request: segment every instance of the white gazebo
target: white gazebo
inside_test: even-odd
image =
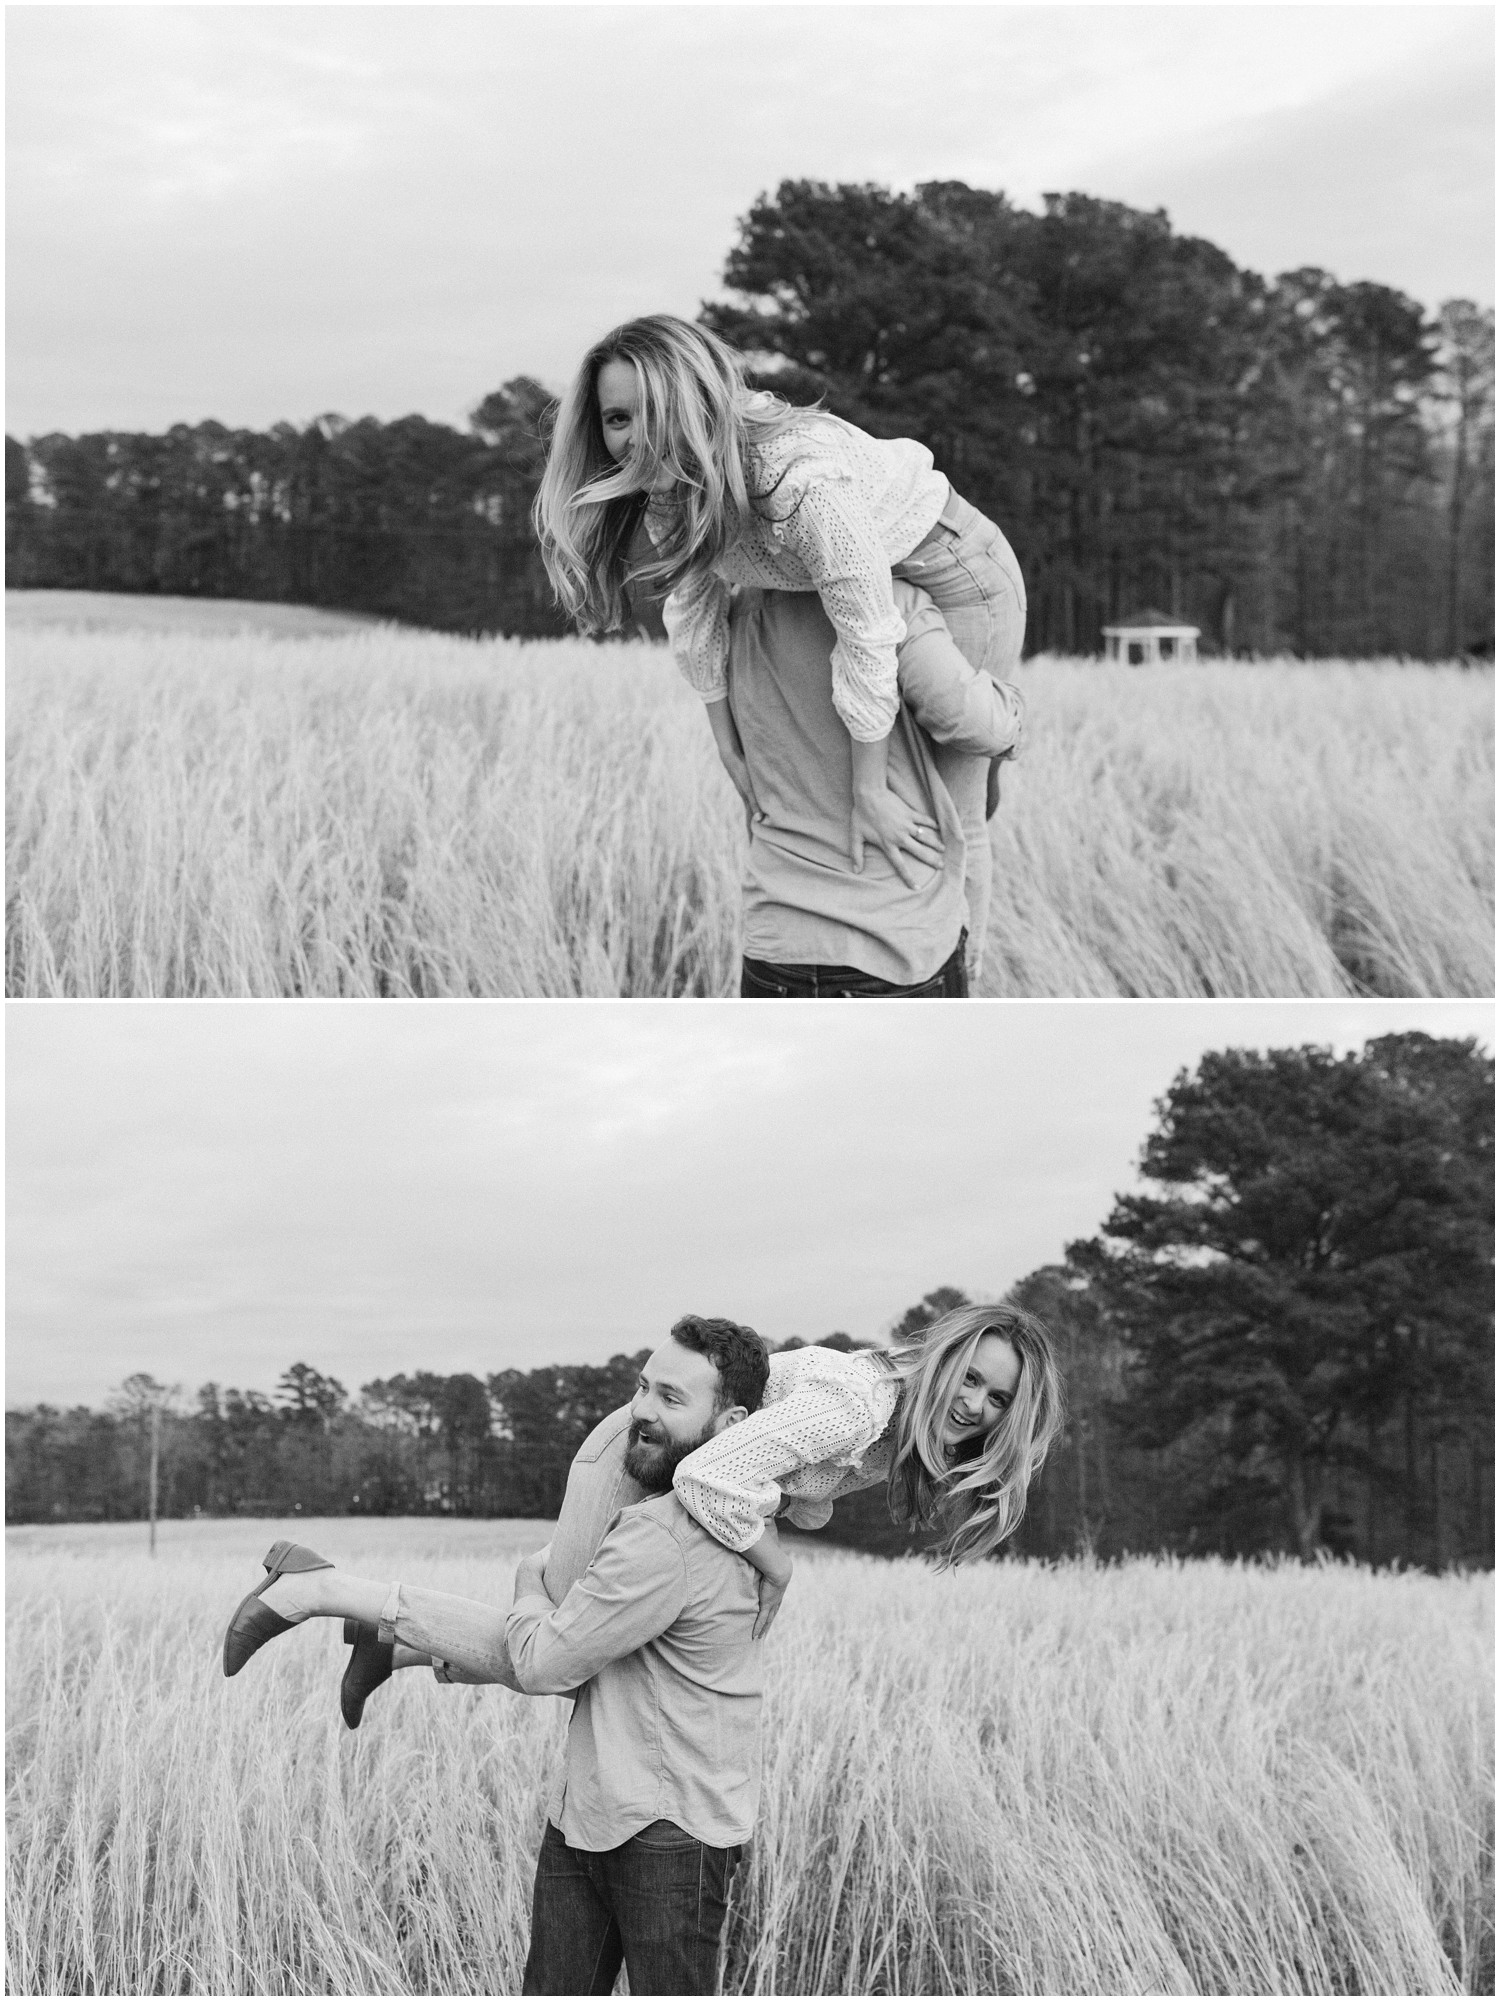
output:
[[[1200,628],[1177,621],[1149,607],[1103,629],[1106,660],[1138,665],[1169,661],[1194,661],[1198,659],[1197,644]]]

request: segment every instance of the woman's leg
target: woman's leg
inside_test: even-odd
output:
[[[466,1670],[454,1663],[446,1662],[438,1656],[395,1643],[392,1650],[391,1668],[393,1672],[406,1668],[419,1667],[431,1668],[437,1680],[445,1684],[484,1685],[487,1678]]]
[[[261,1594],[263,1603],[294,1624],[311,1617],[351,1618],[380,1629],[381,1638],[431,1659],[436,1656],[466,1679],[518,1688],[505,1643],[504,1630],[509,1608],[423,1587],[368,1580],[335,1565],[321,1570],[282,1574]]]
[[[1000,528],[956,495],[952,497],[933,537],[895,567],[895,574],[920,585],[933,599],[961,653],[971,665],[1001,681],[1009,679],[1021,659],[1026,617],[1025,589],[1018,562]],[[976,981],[982,966],[992,892],[993,858],[986,816],[992,762],[938,744],[934,749],[938,771],[961,817],[966,841],[966,898],[969,908],[968,975]]]
[[[971,665],[998,680],[1006,679],[1020,662],[1026,621],[1026,588],[1013,550],[999,527],[957,495],[952,495],[932,536],[894,567],[894,574],[917,584],[934,600],[961,652]]]
[[[374,1582],[334,1565],[322,1569],[283,1573],[260,1594],[268,1608],[294,1622],[318,1616],[354,1619],[379,1629],[381,1640],[397,1645],[393,1665],[443,1664],[441,1679],[518,1687],[503,1635],[509,1608],[419,1586]],[[630,1410],[623,1406],[595,1427],[574,1457],[556,1530],[546,1550],[543,1581],[549,1597],[557,1604],[587,1567],[616,1511],[641,1497],[644,1492],[625,1470]]]

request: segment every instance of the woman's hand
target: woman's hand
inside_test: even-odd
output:
[[[877,793],[855,794],[850,826],[850,857],[855,873],[862,873],[866,844],[876,846],[883,852],[903,884],[913,891],[919,884],[918,864],[935,869],[942,866],[944,851],[941,834],[932,818],[917,814],[888,786]]]
[[[793,1565],[780,1543],[774,1519],[768,1521],[758,1541],[743,1553],[760,1574],[758,1594],[760,1605],[751,1637],[759,1639],[765,1635],[779,1610],[792,1576]]]
[[[853,802],[850,825],[849,853],[855,874],[862,873],[866,843],[880,848],[907,889],[916,889],[919,879],[914,863],[940,868],[943,857],[943,842],[933,819],[915,812],[889,786],[887,780],[889,736],[870,743],[851,739]]]
[[[759,1609],[751,1637],[759,1641],[767,1633],[779,1610],[790,1581],[791,1567],[788,1563],[786,1578],[778,1583],[769,1576],[762,1575],[758,1589]]]

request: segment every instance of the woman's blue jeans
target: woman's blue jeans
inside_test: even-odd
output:
[[[740,1847],[713,1848],[668,1820],[657,1820],[615,1849],[596,1853],[572,1848],[551,1822],[546,1827],[536,1871],[530,1948],[523,1981],[522,1994],[609,1995],[623,1958],[632,1995],[711,1995],[717,1992],[719,1947],[731,1878],[742,1854]]]
[[[894,566],[893,574],[921,586],[934,600],[956,645],[970,665],[999,681],[1010,681],[1021,658],[1026,622],[1026,593],[1018,561],[1000,528],[961,497],[952,492],[935,526],[909,556]],[[998,801],[998,778],[992,792],[986,781],[998,772],[998,760],[987,769],[985,760],[934,745],[936,766],[962,819],[969,857],[965,888],[969,911],[968,971],[972,981],[980,975],[989,923],[994,865],[986,817]]]

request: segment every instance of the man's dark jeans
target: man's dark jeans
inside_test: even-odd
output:
[[[969,997],[965,954],[967,931],[963,931],[953,954],[928,981],[906,987],[885,981],[852,968],[763,962],[746,957],[742,962],[741,998],[782,998]]]
[[[715,1848],[697,1840],[671,1821],[658,1819],[616,1849],[595,1853],[572,1848],[551,1822],[546,1827],[536,1871],[530,1948],[523,1981],[522,1994],[609,1995],[623,1959],[632,1995],[710,1995],[716,1992],[718,1953],[730,1881],[741,1854],[740,1847]]]

